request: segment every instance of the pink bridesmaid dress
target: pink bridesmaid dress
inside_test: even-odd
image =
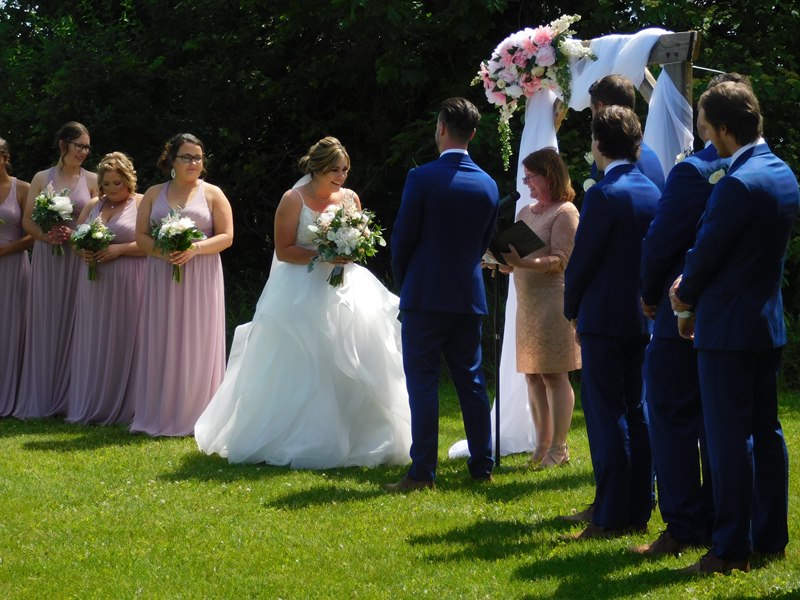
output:
[[[0,280],[4,289],[0,297],[0,319],[3,323],[3,335],[0,339],[0,405],[0,416],[9,416],[15,408],[21,370],[26,319],[30,264],[27,250],[9,255],[0,257]],[[0,244],[14,243],[25,235],[21,225],[22,211],[17,201],[16,178],[12,178],[8,196],[0,201]]]
[[[72,363],[67,421],[86,424],[93,423],[100,424],[131,423],[134,410],[134,397],[131,385],[133,360],[141,311],[146,263],[145,257],[121,256],[112,262],[97,264],[97,280],[88,281],[88,266],[84,265],[77,292],[77,304],[71,354]],[[106,225],[115,236],[113,243],[129,243],[135,241],[137,205],[134,199],[130,199],[120,213],[110,217]],[[86,221],[98,217],[103,207],[104,201],[96,203]]]
[[[183,268],[182,283],[172,282],[172,264],[160,258],[148,256],[142,317],[135,361],[135,412],[131,430],[155,436],[185,436],[193,433],[195,423],[220,385],[225,371],[225,327],[223,273],[219,254],[194,256]],[[213,216],[209,210],[202,182],[196,193],[181,212],[182,216],[189,217],[209,237],[214,235]],[[160,220],[170,212],[166,196],[169,184],[165,184],[152,207],[151,220]]]
[[[48,417],[67,413],[71,360],[70,354],[74,320],[77,286],[80,277],[86,277],[86,264],[64,243],[64,256],[53,255],[50,243],[36,240],[32,253],[27,322],[21,384],[14,416],[21,419]],[[71,228],[76,227],[74,221],[91,198],[86,179],[86,171],[82,169],[79,181],[69,195],[73,205],[73,220],[63,224]],[[55,166],[49,170],[48,182],[57,187],[54,180],[56,173]]]

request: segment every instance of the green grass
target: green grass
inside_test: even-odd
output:
[[[794,477],[790,483],[790,543],[786,560],[743,574],[697,578],[681,576],[674,571],[695,561],[702,551],[692,551],[681,557],[646,561],[626,551],[628,545],[651,539],[663,526],[657,514],[650,523],[650,535],[617,540],[570,543],[558,541],[559,534],[576,529],[554,517],[590,502],[593,493],[591,467],[582,415],[577,411],[570,438],[572,465],[540,473],[524,469],[527,456],[504,457],[494,485],[476,484],[468,478],[464,460],[444,460],[449,444],[464,435],[450,387],[444,389],[438,489],[406,495],[386,495],[380,485],[401,478],[404,467],[356,468],[311,472],[264,466],[238,466],[199,453],[192,439],[156,439],[128,434],[124,428],[79,427],[54,420],[31,422],[0,420],[0,598],[544,598],[800,598],[800,553],[798,515],[800,485]],[[800,394],[786,394],[782,400],[782,417],[792,460],[800,460]]]

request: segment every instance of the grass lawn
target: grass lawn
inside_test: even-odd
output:
[[[401,478],[404,467],[305,472],[265,466],[238,466],[199,453],[192,439],[156,439],[128,434],[124,428],[80,427],[53,420],[26,422],[0,419],[0,598],[13,598],[453,598],[599,598],[800,598],[800,485],[796,476],[790,480],[790,543],[786,560],[744,574],[737,572],[730,576],[688,577],[673,572],[695,561],[703,552],[694,550],[680,557],[646,561],[626,551],[628,545],[652,539],[663,527],[658,514],[650,522],[650,536],[569,544],[558,540],[558,535],[576,528],[554,519],[572,508],[583,508],[593,496],[592,474],[582,413],[577,410],[570,439],[572,465],[539,473],[525,469],[526,456],[505,457],[492,485],[475,484],[468,478],[464,460],[445,460],[448,446],[464,434],[451,387],[444,387],[438,489],[406,495],[386,495],[380,485]],[[784,394],[781,414],[793,466],[800,462],[800,394]]]

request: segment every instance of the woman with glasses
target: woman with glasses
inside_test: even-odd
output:
[[[70,422],[103,424],[130,423],[133,415],[133,395],[129,384],[141,305],[145,266],[144,254],[135,242],[135,231],[137,208],[142,196],[136,193],[137,176],[131,160],[122,152],[112,152],[104,156],[97,166],[98,183],[102,194],[89,201],[78,219],[79,226],[99,219],[115,237],[106,248],[94,252],[81,250],[82,257],[87,264],[79,281],[72,356],[69,402],[66,420]],[[88,265],[94,265],[97,275],[96,280],[88,280]]]
[[[522,162],[525,175],[521,181],[530,188],[530,196],[537,201],[523,208],[516,217],[529,225],[545,243],[544,247],[525,257],[520,257],[513,247],[502,257],[514,271],[517,296],[516,335],[516,351],[517,371],[525,374],[529,400],[536,436],[536,447],[528,464],[536,468],[549,468],[567,463],[570,459],[567,443],[567,435],[571,422],[575,398],[567,372],[581,368],[580,352],[572,327],[563,314],[564,271],[571,254],[579,218],[577,208],[571,203],[575,195],[566,166],[555,149],[545,148],[528,155]]]
[[[4,282],[4,291],[0,296],[0,318],[3,322],[3,335],[0,339],[0,372],[4,375],[0,380],[0,416],[8,416],[13,412],[16,401],[22,357],[27,295],[30,270],[29,259],[26,250],[32,246],[33,238],[22,230],[22,217],[29,184],[12,176],[9,144],[0,137],[0,281]]]
[[[91,150],[89,133],[85,125],[72,121],[62,126],[56,136],[56,148],[60,155],[55,166],[36,173],[29,188],[22,224],[25,231],[34,238],[31,266],[30,299],[28,309],[22,376],[15,416],[22,419],[46,417],[65,413],[67,409],[70,374],[70,352],[78,281],[81,276],[85,277],[85,266],[79,256],[70,251],[57,252],[56,247],[66,243],[75,225],[75,220],[92,197],[98,194],[96,174],[84,170],[83,165]],[[53,226],[46,232],[32,218],[35,198],[50,185],[60,196],[65,190],[73,206],[72,219]]]
[[[220,384],[225,370],[225,323],[223,275],[219,253],[232,245],[233,237],[233,221],[230,203],[220,188],[203,180],[206,169],[206,156],[204,144],[192,134],[184,133],[173,137],[166,144],[157,166],[171,177],[168,181],[149,188],[144,195],[137,215],[136,240],[139,248],[148,255],[139,341],[134,362],[133,382],[135,409],[131,431],[164,436],[185,436],[193,433],[195,423]],[[206,237],[185,250],[164,254],[154,247],[155,241],[151,234],[151,221],[159,221],[174,211],[191,220]],[[173,280],[173,265],[182,270],[181,282]]]

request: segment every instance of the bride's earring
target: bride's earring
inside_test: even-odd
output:
[[[176,172],[174,168],[174,166],[171,170],[170,174],[172,179],[174,179],[176,176]]]

